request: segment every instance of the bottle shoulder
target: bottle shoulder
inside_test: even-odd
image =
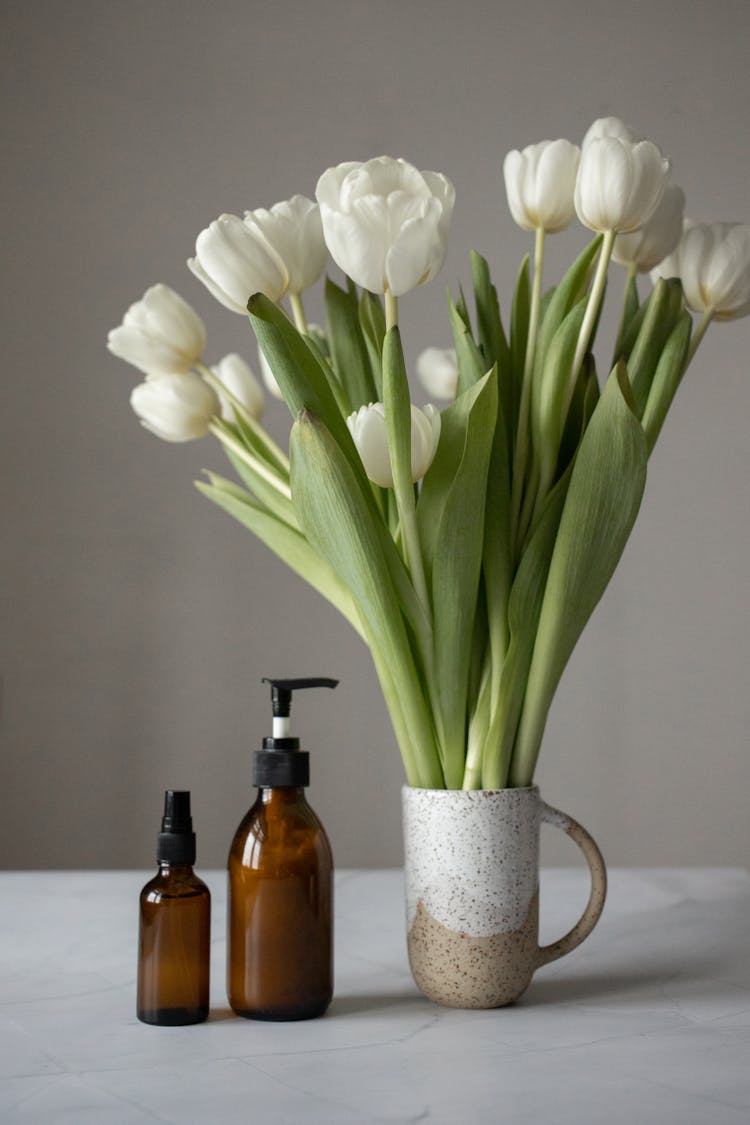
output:
[[[259,798],[240,823],[231,846],[228,860],[230,868],[238,864],[242,867],[260,869],[268,863],[277,863],[282,857],[291,864],[332,866],[332,854],[327,835],[319,818],[303,796],[295,801],[290,794],[279,800]]]
[[[203,880],[190,868],[179,867],[165,870],[159,870],[152,879],[147,882],[141,892],[141,899],[153,903],[168,899],[199,898],[203,897],[210,901],[210,890]]]

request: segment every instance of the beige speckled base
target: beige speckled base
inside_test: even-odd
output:
[[[409,962],[415,983],[427,998],[446,1006],[467,1009],[482,1009],[504,1006],[518,999],[528,986],[538,962],[538,892],[533,895],[526,918],[520,929],[487,937],[473,937],[465,933],[452,931],[435,920],[420,901],[408,937]]]

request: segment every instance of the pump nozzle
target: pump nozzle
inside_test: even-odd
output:
[[[317,687],[335,688],[339,681],[331,678],[320,677],[296,679],[263,677],[262,682],[271,684],[271,692],[273,715],[273,735],[263,739],[263,750],[255,753],[254,762],[255,785],[264,786],[306,786],[309,782],[308,753],[299,751],[299,739],[290,735],[290,714],[293,691]]]
[[[282,679],[263,677],[262,682],[271,684],[271,692],[273,712],[273,717],[289,717],[291,708],[292,692],[296,690],[318,687],[336,688],[339,681],[331,678],[316,678]]]

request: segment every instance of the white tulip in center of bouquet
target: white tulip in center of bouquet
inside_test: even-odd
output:
[[[524,259],[505,322],[485,258],[471,253],[473,310],[461,296],[448,302],[453,348],[425,348],[416,371],[434,397],[452,400],[443,410],[413,405],[399,322],[399,299],[434,277],[442,265],[455,200],[448,178],[388,157],[342,164],[319,177],[315,202],[302,196],[239,216],[223,214],[199,234],[189,269],[227,309],[250,317],[265,385],[286,400],[293,417],[289,451],[279,448],[261,424],[264,391],[245,360],[233,354],[208,367],[204,324],[186,302],[164,284],[151,287],[109,335],[109,350],[146,373],[130,400],[144,426],[169,442],[215,435],[238,476],[236,482],[212,473],[197,488],[250,530],[339,610],[369,646],[411,786],[427,788],[490,789],[531,785],[550,704],[566,662],[620,558],[640,506],[649,458],[681,379],[709,324],[750,313],[750,228],[744,224],[684,222],[684,196],[659,148],[612,117],[595,122],[579,147],[566,140],[545,141],[508,154],[503,165],[508,202],[515,222],[534,235],[533,255]],[[626,268],[615,354],[599,373],[593,353],[611,261]],[[595,235],[559,281],[544,289],[545,238],[568,227],[576,218]],[[325,282],[326,324],[320,329],[306,321],[302,293],[320,279],[329,255],[347,277],[345,286]],[[651,272],[653,289],[641,296],[637,276]]]

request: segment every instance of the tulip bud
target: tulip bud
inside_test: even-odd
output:
[[[248,412],[254,419],[261,419],[264,409],[264,395],[258,379],[245,361],[237,353],[230,353],[211,369],[223,386]],[[221,418],[232,423],[235,417],[231,399],[217,389],[221,410]]]
[[[638,272],[648,272],[666,257],[677,245],[682,234],[685,199],[684,192],[676,185],[668,184],[654,213],[645,225],[637,231],[627,234],[619,234],[615,239],[612,257],[618,263],[624,266],[634,266]]]
[[[182,374],[169,374],[155,377],[134,388],[130,400],[131,406],[145,428],[164,440],[172,442],[182,442],[205,436],[208,432],[210,422],[220,411],[219,401],[213,390],[195,373]]]
[[[453,184],[444,176],[434,172],[421,172],[404,160],[383,156],[364,163],[348,162],[329,169],[319,178],[315,194],[320,205],[325,240],[336,264],[361,287],[373,293],[389,292],[397,297],[434,277],[442,265],[455,195]]]
[[[632,142],[619,136],[605,135],[586,142],[582,150],[575,190],[575,209],[582,224],[595,231],[631,232],[644,225],[653,214],[663,194],[670,165],[655,144],[647,140]]]
[[[297,295],[315,283],[323,273],[328,255],[324,238],[319,205],[300,195],[295,195],[290,200],[277,203],[269,210],[260,209],[245,212],[245,221],[248,226],[258,228],[283,262],[288,274],[287,293]]]
[[[574,193],[581,149],[564,139],[544,141],[528,146],[521,151],[513,150],[506,155],[503,168],[507,197],[513,219],[523,229],[532,231],[540,228],[550,233],[562,231],[571,223],[575,214]]]
[[[392,488],[394,484],[391,467],[384,404],[378,402],[362,407],[347,418],[347,423],[369,479],[381,487]],[[421,409],[411,405],[411,465],[413,483],[422,478],[429,468],[434,458],[440,436],[441,418],[440,412],[430,404]]]
[[[135,366],[149,377],[188,372],[201,357],[206,344],[206,335],[204,323],[185,300],[166,284],[157,284],[148,289],[142,298],[128,308],[121,325],[109,332],[106,346],[113,354]]]
[[[287,289],[289,277],[284,263],[257,225],[249,225],[236,215],[223,214],[199,234],[196,241],[196,257],[187,260],[188,268],[209,290],[218,301],[230,310],[245,315],[250,295],[261,291],[273,302],[280,301]]]
[[[451,400],[455,398],[458,378],[457,355],[454,348],[442,349],[435,347],[428,347],[421,352],[416,362],[416,374],[429,394],[434,397]]]
[[[714,223],[690,223],[686,225],[681,239],[675,250],[651,272],[652,279],[678,277],[682,284],[687,304],[694,311],[711,314],[718,320],[736,319],[750,314],[750,224],[718,222]]]

